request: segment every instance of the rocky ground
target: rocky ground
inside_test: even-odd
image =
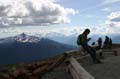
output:
[[[66,67],[67,67],[64,61],[64,57],[65,59],[64,55],[58,55],[60,56],[53,57],[43,61],[36,61],[29,63],[22,63],[10,65],[6,66],[2,68],[0,68],[0,79],[61,79],[62,76],[62,79],[68,79],[72,78],[66,71]]]
[[[40,79],[46,68],[48,68],[55,60],[56,59],[58,58],[56,57],[52,58],[51,58],[47,60],[41,61],[36,61],[29,63],[22,63],[16,64],[8,65],[0,69],[0,79]]]

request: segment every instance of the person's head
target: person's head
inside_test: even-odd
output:
[[[102,40],[101,36],[100,38],[99,36],[98,40]]]
[[[90,32],[90,30],[88,29],[84,29],[86,30],[82,33],[88,35]]]
[[[109,40],[109,37],[107,36],[104,37],[106,38],[104,39]]]
[[[93,42],[92,45],[95,45],[95,42]]]
[[[105,36],[105,38],[110,38],[107,36]]]

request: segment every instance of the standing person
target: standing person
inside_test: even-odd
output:
[[[77,44],[82,46],[84,50],[86,50],[90,55],[93,61],[93,63],[101,63],[101,61],[96,58],[96,53],[95,49],[88,45],[89,40],[91,40],[91,38],[87,38],[87,37],[90,32],[90,30],[89,29],[85,29],[85,31],[81,34],[79,35],[77,40]]]
[[[109,41],[109,45],[112,45],[112,39],[110,37]]]
[[[109,37],[107,36],[105,36],[104,47],[104,48],[108,48],[109,46]]]
[[[109,47],[111,50],[112,46],[112,39],[110,37],[109,42]]]

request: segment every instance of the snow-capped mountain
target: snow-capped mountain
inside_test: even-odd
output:
[[[14,37],[14,39],[18,42],[24,42],[22,43],[29,42],[36,42],[40,41],[40,38],[38,37],[27,35],[24,33],[23,33],[19,35]]]
[[[55,56],[63,53],[67,51],[69,51],[77,48],[77,47],[70,45],[60,43],[46,38],[41,38],[34,36],[32,36],[24,34],[21,34],[13,37],[11,37],[0,39],[0,65],[11,64],[11,63],[26,62],[30,62],[34,60],[41,60],[45,59],[49,57]]]
[[[40,41],[40,37],[39,37],[28,35],[24,33],[18,35],[17,36],[4,38],[0,39],[0,43],[6,43],[10,42],[8,43],[12,42],[10,43],[15,42],[28,43],[28,42],[31,43],[36,43]]]

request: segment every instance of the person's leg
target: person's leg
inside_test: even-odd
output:
[[[90,55],[94,62],[96,59],[96,57],[94,53],[89,46],[83,46],[84,50],[86,50]]]
[[[95,59],[94,62],[98,63],[102,62],[96,57],[96,50],[93,48],[89,46],[90,50],[91,50],[93,55]]]
[[[93,52],[94,52],[95,55],[96,53],[96,51],[93,47],[89,46],[90,50]]]
[[[93,47],[87,46],[83,46],[83,47],[90,55],[93,60],[93,62],[97,62],[95,63],[100,62],[96,57],[96,53],[95,49],[91,48]]]

